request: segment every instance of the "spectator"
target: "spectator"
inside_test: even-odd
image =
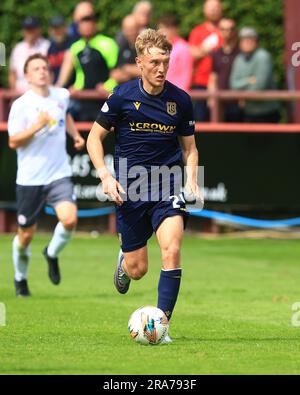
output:
[[[206,90],[208,85],[209,76],[212,69],[212,62],[211,53],[222,46],[222,37],[218,27],[218,24],[222,16],[222,5],[219,0],[206,0],[203,7],[203,11],[205,19],[204,23],[195,27],[191,32],[189,38],[189,43],[191,46],[191,51],[195,61],[195,66],[193,82],[193,89]],[[209,118],[209,113],[206,101],[197,101],[195,104],[195,116],[196,120],[207,121]]]
[[[93,89],[97,89],[103,92],[111,92],[113,88],[117,85],[116,81],[110,78],[110,72],[116,65],[118,54],[118,47],[116,43],[113,39],[101,34],[97,32],[96,19],[95,14],[88,14],[81,18],[78,25],[79,32],[82,38],[71,45],[70,51],[66,51],[63,63],[58,80],[57,85],[62,87],[66,85],[71,75],[73,70],[75,70],[75,81],[73,87],[74,90]],[[99,101],[93,100],[85,100],[79,102],[78,114],[73,113],[76,119],[82,121],[88,121],[96,119],[99,109]]]
[[[150,23],[152,14],[152,6],[150,1],[138,1],[133,8],[132,15],[135,17],[138,28],[139,33],[143,30],[150,27]],[[119,47],[121,47],[125,44],[127,40],[122,31],[122,30],[116,33],[115,39]]]
[[[35,53],[41,53],[42,55],[46,55],[50,44],[49,40],[42,37],[41,33],[41,29],[40,22],[38,18],[33,16],[29,16],[24,19],[22,23],[22,27],[23,41],[20,42],[13,48],[10,59],[9,82],[9,86],[11,89],[15,89],[21,92],[28,90],[28,85],[23,70],[26,59],[31,55]]]
[[[68,34],[71,38],[72,43],[80,39],[80,34],[78,30],[78,24],[81,18],[87,15],[95,14],[94,7],[92,3],[88,1],[82,1],[77,4],[74,10],[73,15],[73,21],[69,26],[68,30]]]
[[[49,30],[50,46],[47,54],[50,67],[52,74],[53,79],[53,83],[56,83],[63,60],[65,51],[71,46],[71,39],[67,33],[67,27],[64,18],[59,15],[50,19],[49,24],[50,27]]]
[[[180,88],[186,91],[190,90],[192,78],[193,68],[193,60],[188,43],[184,39],[180,37],[178,31],[179,23],[178,19],[176,15],[170,14],[171,15],[166,15],[159,18],[158,25],[159,29],[164,33],[173,46],[170,58],[169,68],[166,76],[167,80],[174,84]]]
[[[230,78],[230,88],[236,90],[246,90],[250,91],[269,90],[275,88],[275,83],[273,77],[273,67],[271,55],[264,49],[259,47],[258,40],[258,35],[255,29],[249,27],[245,27],[239,32],[240,43],[239,43],[241,52],[234,61]],[[246,101],[243,111],[244,113],[243,122],[260,123],[276,123],[280,121],[279,107],[279,103],[275,101]]]
[[[132,12],[133,14],[136,18],[139,30],[139,32],[150,27],[150,25],[152,14],[152,5],[150,1],[140,1],[135,4],[135,5]]]
[[[223,41],[222,47],[215,51],[212,55],[212,72],[209,79],[208,88],[210,91],[221,90],[226,90],[230,89],[229,84],[229,80],[233,62],[239,51],[237,30],[235,21],[230,18],[222,18],[219,24],[219,28],[222,35]],[[225,104],[224,105],[224,120],[227,122],[241,122],[241,114],[239,106],[236,102],[230,102]]]
[[[122,22],[122,34],[124,38],[121,43],[119,47],[119,52],[117,64],[117,68],[111,72],[111,77],[119,83],[122,83],[134,78],[138,77],[140,73],[135,61],[136,56],[135,41],[139,33],[138,27],[136,19],[131,13],[130,15],[125,16]]]

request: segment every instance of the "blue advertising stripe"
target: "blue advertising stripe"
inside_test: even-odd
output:
[[[260,228],[276,228],[285,227],[296,226],[300,225],[300,217],[278,220],[267,220],[255,219],[219,212],[207,210],[198,210],[189,208],[189,213],[193,216],[212,219],[224,221],[230,223],[234,223],[246,226]],[[107,207],[95,209],[82,209],[78,210],[78,218],[89,218],[101,216],[108,215],[115,212],[115,208],[112,206]],[[49,215],[55,215],[55,211],[50,207],[45,207],[45,213]]]
[[[108,207],[95,209],[82,209],[78,210],[78,214],[77,214],[79,218],[89,218],[101,216],[108,215],[115,212],[115,208],[112,206]],[[54,209],[48,206],[46,207],[45,208],[45,213],[49,215],[55,216],[56,215]]]
[[[259,228],[276,228],[294,226],[300,225],[300,217],[278,220],[265,220],[255,219],[234,215],[213,211],[207,210],[203,210],[189,209],[190,214],[194,216],[219,220],[225,221],[230,223],[234,223],[247,226]]]

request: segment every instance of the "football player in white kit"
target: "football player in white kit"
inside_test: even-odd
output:
[[[58,221],[51,242],[42,250],[48,265],[48,272],[51,282],[58,285],[60,281],[60,273],[58,263],[58,254],[69,241],[77,221],[77,208],[71,180],[72,173],[66,150],[66,130],[74,141],[74,147],[79,150],[84,147],[85,141],[78,132],[71,115],[67,112],[70,92],[66,89],[49,86],[50,76],[47,58],[39,54],[34,54],[28,58],[24,66],[24,70],[30,89],[13,103],[10,112],[8,122],[9,146],[17,151],[18,166],[16,184],[18,232],[13,241],[13,260],[15,272],[15,287],[17,296],[30,296],[27,280],[28,266],[30,253],[29,246],[35,232],[37,217],[45,204],[52,206],[55,210]]]

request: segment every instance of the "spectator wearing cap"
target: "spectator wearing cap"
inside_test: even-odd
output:
[[[76,90],[93,89],[97,89],[104,93],[110,93],[117,84],[115,80],[110,77],[110,71],[115,68],[118,56],[118,47],[115,41],[111,38],[101,34],[97,31],[96,18],[95,14],[87,14],[79,20],[78,28],[81,38],[70,46],[70,50],[66,51],[63,62],[56,85],[63,87],[67,84],[73,71],[75,71],[75,80],[72,89]],[[95,119],[99,110],[99,102],[95,100],[83,100],[78,103],[80,108],[77,114],[73,114],[77,121],[90,121]]]
[[[167,39],[171,42],[172,46],[172,51],[171,51],[169,67],[166,78],[169,81],[180,88],[186,91],[189,91],[191,86],[193,69],[193,60],[188,43],[181,37],[180,38],[178,30],[179,28],[179,22],[178,17],[174,14],[169,14],[160,17],[158,21],[158,28],[166,35]]]
[[[215,51],[212,55],[212,71],[209,78],[208,88],[211,93],[217,90],[226,90],[230,89],[229,84],[229,80],[233,62],[236,57],[239,53],[238,34],[235,21],[229,17],[225,17],[220,20],[219,27],[223,39],[223,43],[222,47]],[[224,121],[229,122],[241,122],[241,112],[237,102],[229,102],[223,104],[224,114]]]
[[[212,69],[212,61],[211,54],[216,50],[222,46],[222,37],[218,25],[222,17],[222,3],[218,0],[205,0],[203,7],[203,11],[205,22],[195,27],[191,32],[189,38],[189,42],[192,54],[194,58],[194,65],[193,88],[199,90],[206,90],[208,85],[209,76]],[[207,121],[209,117],[209,112],[206,101],[197,101],[195,103],[195,119],[201,121]]]
[[[57,15],[50,19],[49,24],[49,32],[50,44],[47,55],[52,74],[53,79],[53,83],[56,83],[59,73],[64,57],[65,51],[70,47],[72,43],[71,38],[67,33],[67,28],[64,17],[60,15]]]
[[[122,33],[124,38],[119,46],[119,52],[117,64],[116,68],[111,73],[111,77],[119,83],[122,83],[139,76],[140,72],[137,66],[135,61],[137,54],[136,55],[135,42],[137,37],[139,33],[138,25],[135,17],[131,14],[124,17],[122,21]]]
[[[46,55],[50,44],[49,40],[45,39],[41,34],[41,29],[40,22],[38,18],[33,16],[28,16],[23,20],[22,25],[22,29],[23,41],[17,43],[13,49],[10,57],[9,68],[9,86],[11,89],[15,89],[21,92],[25,92],[28,87],[27,82],[24,76],[23,68],[26,60],[30,55],[37,53],[41,53],[42,55]]]
[[[275,83],[273,75],[273,65],[272,58],[269,52],[259,46],[258,34],[254,28],[250,27],[243,27],[239,34],[239,44],[241,53],[235,58],[230,77],[230,87],[234,90],[255,91],[270,90],[275,89]],[[244,115],[243,118],[244,122],[257,123],[276,123],[280,121],[279,104],[277,101],[246,101],[243,110]]]

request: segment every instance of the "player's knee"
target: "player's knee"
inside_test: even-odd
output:
[[[61,222],[63,224],[64,228],[70,231],[74,230],[76,228],[77,222],[77,217],[75,216],[69,216],[69,217],[62,219]]]
[[[147,269],[137,269],[133,270],[131,274],[131,278],[134,280],[139,280],[147,273]]]
[[[164,262],[170,262],[168,263],[176,262],[179,260],[180,256],[180,247],[179,243],[171,243],[171,244],[163,248],[162,249],[162,257]]]
[[[129,268],[130,273],[129,274],[131,279],[135,280],[139,280],[140,279],[147,273],[148,269],[147,265],[145,264],[140,265],[142,264],[134,263],[136,264],[132,264]]]
[[[20,242],[23,248],[28,247],[32,240],[33,236],[32,232],[26,231],[27,230],[23,231],[19,238]]]

